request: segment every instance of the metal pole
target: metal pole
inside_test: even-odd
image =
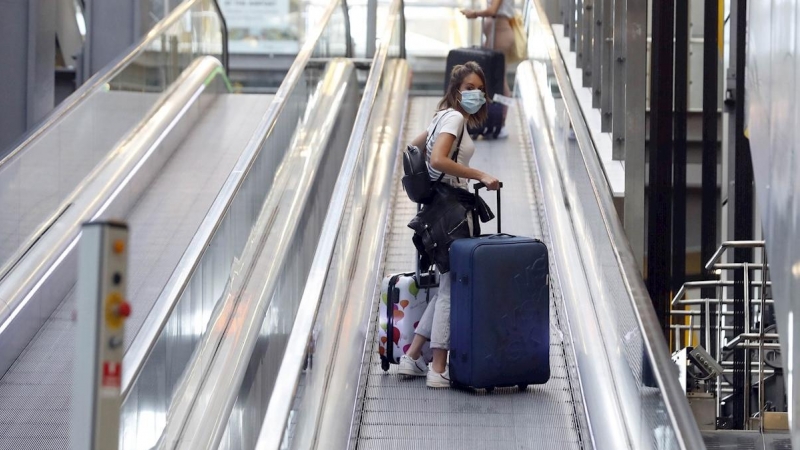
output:
[[[568,2],[569,27],[568,34],[570,45],[570,51],[575,52],[577,47],[577,23],[576,19],[577,9],[577,2],[580,0],[567,0]]]
[[[746,47],[747,0],[733,0],[731,5],[730,32],[730,48],[733,67],[729,68],[725,102],[731,115],[729,140],[733,175],[729,181],[732,185],[729,189],[729,206],[732,216],[733,240],[753,240],[753,176],[748,142],[744,135],[744,78]],[[734,286],[734,335],[744,332],[746,326],[744,314],[749,307],[743,300],[749,286],[745,285],[745,273],[737,271]],[[744,350],[737,350],[734,354],[734,389],[745,389]],[[750,392],[741,392],[742,396],[734,397],[734,426],[739,429],[744,429],[746,417],[740,416],[744,411],[744,395],[749,397]],[[752,248],[734,248],[734,263],[752,262]]]
[[[722,340],[720,336],[722,325],[721,320],[724,306],[721,303],[714,306],[714,311],[715,327],[713,331],[715,337],[713,337],[715,344],[714,348],[716,352],[715,357],[717,361],[720,361],[722,357],[722,350],[721,346]],[[716,417],[720,417],[722,412],[721,409],[721,398],[722,393],[721,388],[722,380],[715,380],[716,388]],[[714,293],[722,294],[721,289],[714,289]],[[720,300],[722,300],[722,296],[720,296]]]
[[[592,64],[593,56],[593,49],[592,45],[595,26],[594,21],[594,0],[583,0],[584,8],[583,7],[582,48],[583,87],[592,87],[593,66]]]
[[[624,223],[633,254],[643,268],[645,245],[645,189],[646,169],[645,158],[646,154],[645,137],[647,46],[647,0],[616,0],[625,3],[625,64],[624,68],[625,106],[618,119],[624,122],[625,133],[623,137],[624,143],[625,177]],[[659,71],[668,69],[659,67]],[[670,75],[673,70],[669,67]]]
[[[762,250],[762,267],[765,267],[762,271],[762,282],[761,295],[762,303],[759,308],[760,315],[759,322],[759,359],[758,364],[759,382],[758,386],[759,392],[758,402],[760,425],[760,431],[764,432],[764,424],[763,417],[765,401],[764,373],[764,326],[766,303],[763,301],[766,300],[766,293],[765,289],[766,283],[766,279],[768,275],[766,249]]]
[[[746,429],[749,429],[750,408],[752,388],[752,377],[750,373],[751,365],[751,351],[748,349],[744,349],[744,385],[743,410],[743,416],[745,421],[744,425]],[[752,306],[750,302],[750,268],[746,262],[743,269],[744,307],[744,313],[745,333],[750,333],[751,329],[751,310]],[[763,341],[759,346],[763,348]]]
[[[575,48],[570,49],[576,52],[576,64],[578,68],[585,68],[584,62],[583,41],[585,32],[584,19],[584,0],[576,0],[575,8],[576,12],[575,25],[574,29],[575,35]]]
[[[671,191],[673,160],[673,125],[673,63],[674,5],[672,1],[658,1],[653,3],[653,23],[651,65],[651,75],[649,161],[649,199],[647,284],[656,312],[665,334],[668,332],[667,319],[669,304],[670,284],[671,240],[673,236],[671,215],[672,201]]]
[[[613,55],[612,92],[611,109],[612,157],[616,160],[626,160],[625,146],[626,116],[625,110],[626,104],[626,70],[628,63],[626,57],[626,0],[614,0],[613,15]],[[626,170],[625,221],[626,233],[631,234],[628,224],[627,203],[628,196],[627,187],[627,172]],[[640,266],[642,261],[639,258]]]
[[[602,24],[600,37],[602,50],[601,57],[600,88],[601,128],[601,132],[612,132],[612,102],[613,92],[612,88],[613,82],[613,69],[616,65],[614,61],[613,20],[614,16],[614,10],[618,1],[610,0],[604,0],[602,11]]]
[[[594,0],[593,11],[592,68],[590,79],[590,83],[592,90],[592,108],[600,108],[601,102],[601,78],[603,58],[602,56],[604,44],[603,39],[603,20],[604,10],[608,8],[603,4],[609,0]]]
[[[710,303],[708,299],[706,299],[705,306],[705,314],[703,314],[705,328],[704,332],[705,338],[704,340],[707,346],[711,340],[711,323],[709,311],[710,311]],[[710,352],[711,354],[711,350],[709,347],[704,347]]]
[[[702,197],[701,220],[701,258],[704,264],[711,259],[718,247],[717,240],[717,223],[718,207],[717,182],[718,138],[717,134],[718,114],[719,38],[719,0],[705,0],[703,72],[703,100],[702,133],[703,150],[702,163]],[[716,277],[711,269],[703,269],[703,279],[710,279]],[[710,296],[712,291],[707,289],[702,291],[702,296]]]
[[[377,0],[367,0],[367,7],[366,48],[366,57],[371,58],[375,56],[377,33]]]
[[[759,378],[758,385],[758,407],[760,422],[760,431],[763,431],[763,416],[765,399],[764,376],[764,366],[763,362],[764,356],[764,331],[763,320],[764,322],[763,305],[760,310],[759,329],[759,345],[758,356],[759,354],[758,373]]]
[[[676,0],[675,25],[675,38],[674,125],[674,139],[673,196],[673,233],[672,286],[673,292],[678,291],[685,281],[686,271],[686,220],[687,134],[688,83],[689,49],[689,9],[688,0]],[[708,342],[700,342],[703,347],[708,348]]]

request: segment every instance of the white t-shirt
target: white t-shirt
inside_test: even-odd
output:
[[[509,18],[515,17],[514,0],[501,0],[501,4],[497,11],[497,15]],[[489,4],[490,6],[493,0],[489,0]]]
[[[434,144],[439,135],[444,132],[455,136],[452,146],[448,155],[451,159],[455,151],[458,140],[459,134],[463,133],[460,150],[457,158],[457,162],[465,166],[469,166],[469,163],[475,151],[475,144],[467,132],[465,121],[463,115],[452,108],[437,112],[427,130],[427,139],[426,146],[429,176],[433,180],[437,180],[442,173],[430,166],[430,160]],[[450,175],[445,175],[441,181],[457,187],[468,188],[467,179],[463,178],[458,179]]]

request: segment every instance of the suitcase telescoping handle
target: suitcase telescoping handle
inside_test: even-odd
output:
[[[503,187],[503,183],[499,182],[499,187],[496,192],[497,198],[497,212],[496,216],[497,222],[497,234],[501,233],[501,196],[500,192]],[[483,182],[479,182],[473,185],[476,197],[479,195],[478,193],[480,189],[487,187]],[[475,225],[477,224],[477,217],[473,214],[473,221]],[[473,227],[477,230],[477,226]]]

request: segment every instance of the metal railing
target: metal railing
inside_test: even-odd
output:
[[[316,30],[307,39],[250,140],[211,206],[178,264],[125,355],[122,385],[123,397],[122,448],[135,448],[155,444],[166,424],[168,409],[173,398],[180,394],[177,390],[186,368],[208,329],[211,319],[220,313],[218,306],[224,293],[242,272],[243,252],[263,203],[267,197],[282,159],[291,147],[296,128],[308,110],[309,99],[314,94],[311,86],[318,80],[319,68],[309,66],[312,56],[318,49],[321,39],[329,34],[340,36],[344,34],[330,28],[346,24],[346,20],[333,23],[332,18],[344,14],[339,0],[329,2]]]
[[[562,284],[571,329],[591,428],[598,448],[658,448],[701,449],[705,447],[680,385],[674,377],[674,367],[628,238],[617,215],[611,191],[575,91],[580,80],[571,80],[552,30],[540,2],[534,1],[535,7],[528,9],[529,42],[537,42],[532,62],[520,64],[517,74],[520,94],[531,132],[552,243],[560,271],[569,270],[569,281]],[[555,77],[558,93],[552,92],[550,77]],[[575,277],[575,271],[582,267],[585,275]],[[570,128],[574,130],[574,140],[568,136]],[[609,413],[621,419],[608,418]]]
[[[108,152],[139,122],[153,113],[163,99],[157,94],[167,91],[180,74],[199,56],[208,55],[227,58],[226,31],[222,15],[216,15],[216,0],[189,0],[180,4],[137,43],[91,78],[57,108],[35,129],[18,143],[0,162],[0,205],[4,219],[0,223],[0,280],[5,276],[69,206],[66,202],[70,193],[84,185],[96,174]],[[185,20],[193,15],[209,12],[216,20]],[[116,102],[113,117],[116,123],[111,124],[108,102]],[[52,164],[60,160],[68,160],[69,164]]]
[[[382,84],[386,82],[388,68],[387,64],[390,57],[405,59],[405,18],[403,12],[403,0],[394,0],[390,8],[387,25],[377,47],[358,113],[339,176],[331,198],[330,206],[323,226],[320,240],[284,355],[279,367],[274,390],[261,429],[256,449],[281,449],[289,431],[289,420],[306,357],[306,353],[322,300],[327,278],[335,273],[330,270],[337,244],[346,237],[341,235],[349,201],[363,209],[358,199],[364,197],[358,193],[365,191],[365,183],[369,181],[364,175],[368,160],[370,123],[375,120],[376,101]],[[360,217],[351,219],[360,222]],[[334,299],[338,304],[342,299]],[[310,410],[303,414],[313,414]]]
[[[647,32],[648,26],[647,1],[607,0],[559,0],[560,18],[551,22],[561,24],[563,35],[569,40],[564,52],[574,51],[578,69],[583,69],[579,79],[572,80],[575,87],[591,88],[591,104],[582,105],[590,109],[597,109],[600,114],[600,132],[610,133],[611,157],[616,160],[625,162],[624,224],[635,256],[641,266],[644,253],[645,195],[646,166],[645,162],[647,81]]]
[[[688,332],[687,347],[695,347],[695,331],[701,334],[710,354],[722,367],[736,365],[725,360],[725,354],[737,349],[744,349],[744,362],[743,413],[745,418],[761,417],[766,407],[766,391],[763,387],[766,375],[775,375],[780,372],[765,368],[766,351],[780,351],[779,334],[767,332],[764,325],[766,308],[774,307],[775,302],[770,295],[772,283],[769,278],[769,267],[764,249],[765,241],[724,241],[705,266],[706,270],[718,273],[737,271],[743,272],[744,298],[732,300],[722,290],[736,286],[736,282],[723,277],[723,279],[688,282],[683,285],[672,299],[670,315],[675,349],[682,349],[681,338]],[[725,368],[717,381],[702,388],[716,393],[717,417],[721,415],[726,393],[735,393],[737,389],[726,375],[735,373],[735,368]],[[761,249],[761,261],[751,262],[724,263],[720,261],[729,249]],[[736,326],[724,324],[738,314],[730,307],[743,303],[744,331],[736,334]],[[689,290],[715,288],[716,298],[686,299]],[[758,399],[757,412],[751,407],[749,394],[753,388],[753,375],[758,378]],[[758,363],[753,363],[753,350],[757,350]],[[677,308],[702,306],[702,310]],[[689,324],[680,323],[685,317],[689,317]],[[695,317],[700,317],[700,324],[695,324]],[[753,276],[760,272],[760,280]]]

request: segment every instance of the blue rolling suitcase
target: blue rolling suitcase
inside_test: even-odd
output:
[[[484,388],[490,390],[496,387],[518,386],[524,390],[529,384],[545,384],[550,376],[549,353],[550,342],[549,317],[549,268],[547,247],[537,239],[500,234],[500,192],[498,189],[498,234],[454,241],[450,247],[451,309],[450,377],[454,387]],[[475,185],[476,196],[482,184]]]

